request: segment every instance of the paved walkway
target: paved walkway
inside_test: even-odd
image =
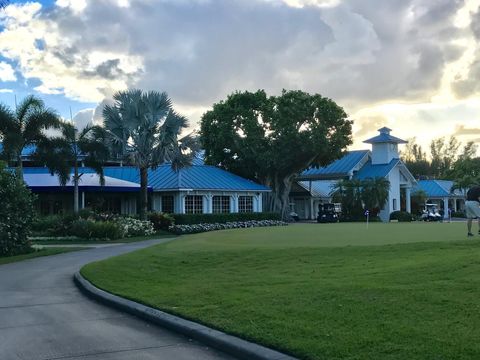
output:
[[[73,274],[84,264],[134,250],[167,240],[163,239],[85,250],[23,261],[0,266],[0,360],[38,360],[71,359],[94,360],[142,360],[233,359],[228,356],[183,337],[147,323],[134,317],[109,308],[87,298],[79,292],[72,280]]]

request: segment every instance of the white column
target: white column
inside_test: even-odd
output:
[[[411,189],[412,188],[408,187],[405,189],[406,201],[406,211],[410,213],[411,213]]]
[[[444,219],[448,219],[449,216],[448,211],[448,199],[446,196],[444,199],[443,197],[444,209]]]
[[[181,194],[180,197],[180,212],[181,214],[185,214],[185,196],[187,195]]]
[[[308,212],[308,203],[307,199],[304,199],[304,209],[305,219],[309,219]]]
[[[232,197],[233,203],[233,213],[238,213],[239,211],[239,196],[236,192]]]
[[[83,209],[85,208],[85,193],[83,190],[81,193],[81,199],[80,208]]]
[[[161,197],[159,194],[155,193],[153,193],[152,196],[152,210],[155,211],[160,211],[161,209]]]
[[[205,213],[212,213],[213,211],[213,196],[212,194],[208,194],[204,197],[206,197],[206,209]]]
[[[454,203],[453,211],[457,212],[457,199],[453,199],[453,205]]]

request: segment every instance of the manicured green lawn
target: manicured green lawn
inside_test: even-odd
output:
[[[306,359],[480,359],[480,236],[467,240],[464,223],[441,224],[413,223],[409,224],[371,224],[368,230],[361,224],[294,225],[289,227],[231,230],[184,236],[174,241],[86,266],[81,272],[96,285],[112,292],[284,351]]]
[[[67,252],[83,250],[88,248],[75,248],[71,247],[69,248],[53,247],[51,248],[37,249],[32,252],[27,254],[11,256],[7,257],[0,257],[0,265],[5,264],[11,263],[38,257],[54,255]]]

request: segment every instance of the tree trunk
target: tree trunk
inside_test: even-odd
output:
[[[73,178],[74,188],[74,200],[73,204],[74,210],[74,214],[78,214],[79,210],[79,181],[78,170],[78,166],[77,162],[75,162],[74,167],[74,174]]]
[[[140,168],[140,183],[141,187],[140,192],[140,218],[143,220],[147,219],[146,218],[148,203],[148,168]]]
[[[21,151],[17,156],[17,166],[16,170],[17,176],[18,178],[23,180],[23,167],[21,155]]]
[[[270,211],[280,213],[282,220],[286,221],[290,220],[289,212],[289,196],[291,189],[293,179],[296,174],[291,174],[283,177],[277,176],[270,180],[270,184],[267,184],[271,187],[272,191],[269,197],[268,203],[268,207]]]

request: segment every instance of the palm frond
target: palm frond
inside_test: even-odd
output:
[[[39,109],[29,113],[25,120],[23,133],[23,137],[26,144],[33,142],[39,137],[41,136],[43,131],[52,128],[59,128],[61,125],[60,120],[56,112],[51,109]]]
[[[19,103],[15,111],[17,120],[19,123],[23,123],[28,115],[30,113],[38,110],[44,108],[44,104],[42,100],[32,95],[28,96]]]

